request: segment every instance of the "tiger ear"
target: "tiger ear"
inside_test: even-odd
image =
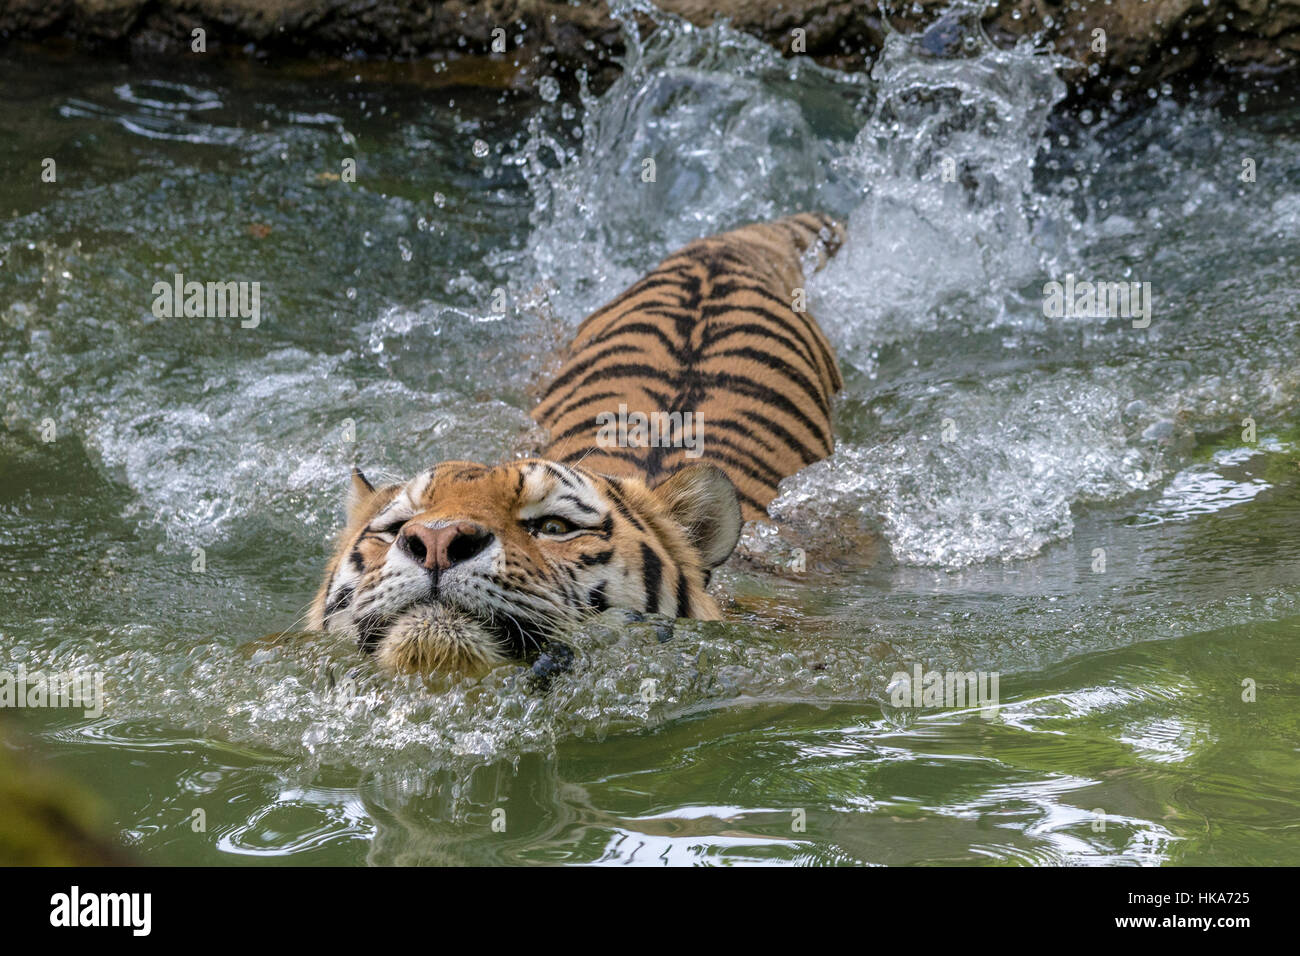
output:
[[[348,523],[354,521],[370,500],[375,492],[375,488],[358,468],[354,466],[351,473],[351,479],[345,501],[345,507]]]
[[[731,554],[739,540],[742,521],[741,509],[735,487],[724,471],[712,464],[701,463],[684,466],[652,491],[673,519],[683,527],[689,540],[698,550],[705,568],[710,569],[722,564]]]

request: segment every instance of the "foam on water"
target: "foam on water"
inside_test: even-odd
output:
[[[599,98],[583,91],[584,114],[576,136],[539,119],[530,126],[532,137],[511,161],[521,167],[533,194],[532,228],[523,254],[529,276],[547,283],[556,313],[575,320],[615,294],[674,249],[698,237],[750,221],[773,218],[799,208],[838,208],[851,201],[851,187],[834,168],[856,126],[856,108],[870,94],[864,77],[822,69],[804,58],[785,59],[761,41],[720,24],[702,30],[643,4],[614,5],[621,15],[641,9],[661,24],[646,40],[638,37],[630,19],[623,27],[628,48],[620,77]]]
[[[115,476],[137,491],[131,514],[179,543],[202,545],[240,534],[248,516],[297,537],[321,539],[330,531],[348,472],[357,457],[358,431],[373,459],[400,475],[442,458],[508,456],[512,434],[526,428],[527,418],[519,410],[498,401],[469,401],[453,393],[418,393],[397,380],[356,381],[347,367],[348,354],[327,357],[288,347],[235,364],[221,358],[195,358],[182,374],[170,369],[170,361],[143,357],[115,375],[112,385],[99,394],[88,391],[59,407],[57,426],[79,436],[83,446]],[[7,425],[37,429],[48,404],[43,402],[28,406],[11,403]],[[44,365],[47,374],[70,361],[68,356],[49,355],[39,335],[23,360]],[[172,389],[184,382],[188,401],[160,401],[159,383],[169,380]],[[400,435],[365,434],[387,421],[402,421]],[[487,442],[477,428],[498,438]]]

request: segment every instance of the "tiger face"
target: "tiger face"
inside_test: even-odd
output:
[[[616,478],[536,458],[493,467],[467,462],[444,462],[404,483],[376,488],[354,470],[346,527],[311,611],[312,628],[351,636],[389,671],[415,673],[442,671],[480,673],[502,662],[521,659],[590,616],[612,607],[712,620],[719,617],[718,605],[705,589],[712,569],[728,559],[740,535],[741,513],[735,488],[720,468],[703,463],[683,468],[652,490],[636,478]]]

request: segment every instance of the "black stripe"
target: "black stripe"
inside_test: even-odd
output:
[[[592,417],[580,419],[578,423],[551,437],[550,447],[558,446],[577,436],[593,430],[598,431],[609,426],[597,424],[593,415]],[[567,456],[562,463],[568,461]],[[586,449],[581,449],[585,453]]]
[[[576,363],[568,368],[550,384],[543,399],[543,405],[553,397],[559,389],[584,372],[602,358],[606,356],[623,352],[636,352],[641,351],[634,346],[629,345],[625,346],[615,346],[602,351],[590,358]]]
[[[734,462],[737,468],[750,477],[774,488],[787,475],[766,462],[752,451],[729,440],[715,435],[707,441],[711,447],[700,457],[709,458],[717,457],[730,462]],[[746,457],[753,464],[746,464],[723,453],[714,452],[715,446],[721,446]]]
[[[770,489],[773,495],[782,475],[775,472],[778,476],[775,480],[765,477],[745,462],[725,452],[712,448],[700,459],[677,460],[677,454],[683,454],[683,449],[672,449],[673,454],[666,460],[649,461],[645,463],[649,479],[657,483],[656,479],[662,474],[671,474],[694,461],[699,460],[712,462],[722,468],[736,484],[735,477],[739,475],[749,478],[765,488]],[[740,493],[739,486],[736,491]]]
[[[606,493],[613,501],[616,508],[623,517],[631,523],[634,527],[643,532],[647,530],[640,520],[628,505],[623,495],[621,482],[611,476],[606,476],[607,487]]]
[[[694,285],[698,287],[698,280],[691,276],[678,274],[688,272],[695,262],[685,261],[678,265],[669,265],[679,256],[672,256],[647,276],[640,280],[589,315],[581,324],[578,330],[579,335],[585,326],[607,315],[616,308],[643,293],[666,286],[679,287]]]
[[[804,390],[809,397],[814,400],[821,411],[829,417],[830,412],[829,405],[822,389],[815,385],[787,362],[772,353],[746,346],[710,354],[708,358],[727,357],[742,357],[749,358],[782,375]]]
[[[816,368],[818,364],[814,352],[814,342],[810,342],[809,330],[790,321],[788,316],[797,314],[787,306],[780,311],[772,309],[765,305],[748,304],[744,305],[711,302],[703,307],[701,322],[705,319],[716,319],[725,320],[729,314],[740,313],[769,320],[802,344],[805,351],[805,356],[812,367]],[[733,324],[740,324],[739,320],[729,323],[718,331],[729,329]],[[711,342],[705,344],[706,349]]]
[[[350,604],[355,592],[355,583],[349,583],[341,587],[325,606],[324,618],[328,619],[332,615],[345,608]]]
[[[561,471],[549,462],[542,462],[542,465],[548,474],[568,488],[576,488],[577,486],[565,473]]]
[[[806,446],[782,426],[763,415],[748,409],[741,409],[741,413],[747,418],[771,432],[774,436],[799,455],[805,465],[810,464],[821,459],[825,455],[815,453]]]
[[[816,371],[817,363],[806,342],[799,338],[792,338],[759,322],[737,322],[727,324],[724,328],[711,332],[704,349],[705,355],[710,354],[709,350],[728,338],[740,334],[748,334],[756,336],[766,341],[774,341],[779,343],[792,353],[805,361],[810,368]],[[791,330],[795,336],[798,330]]]
[[[607,391],[576,397],[574,400],[546,416],[553,422],[559,423],[569,413],[595,401],[611,398],[619,398],[625,394],[620,391]]]
[[[715,295],[725,297],[738,291],[751,291],[760,297],[779,304],[785,314],[796,317],[821,355],[828,368],[836,368],[836,363],[818,334],[810,313],[806,312],[796,312],[789,303],[769,290],[756,286],[731,285],[724,282],[715,284],[713,291]],[[773,312],[764,312],[770,316]]]
[[[634,321],[616,325],[588,343],[584,348],[594,347],[618,336],[637,334],[649,335],[659,340],[667,352],[675,358],[680,359],[684,350],[683,343],[673,340],[658,326],[649,322]],[[659,314],[674,320],[679,316],[650,310],[639,310],[639,314]]]
[[[767,285],[772,283],[775,277],[770,270],[766,273],[757,268],[751,257],[741,255],[734,247],[722,246],[710,251],[708,257],[701,260],[709,270],[711,279],[716,283],[717,277],[725,277],[730,280],[745,279],[753,282],[758,285]]]
[[[560,500],[570,501],[576,506],[583,511],[592,514],[599,514],[599,510],[586,504],[572,494],[565,494],[560,496]]]
[[[629,462],[638,465],[642,464],[642,456],[629,449],[610,447],[608,448],[599,448],[594,454],[602,455]],[[591,449],[583,449],[579,448],[568,453],[559,461],[566,464],[572,460],[584,460],[593,453]],[[639,449],[640,452],[647,452],[652,449]]]
[[[598,450],[600,454],[630,463],[643,471],[648,485],[652,486],[658,484],[657,479],[667,470],[669,475],[685,462],[677,462],[668,470],[668,463],[661,459],[649,460],[649,452],[668,452],[668,458],[677,455],[685,456],[683,448],[656,449],[650,448],[635,450],[610,448]],[[743,474],[749,474],[747,466],[725,454],[707,451],[701,459],[730,467]],[[737,494],[741,501],[761,513],[765,513],[766,506],[736,487]],[[627,517],[641,530],[647,530],[631,514],[620,509],[620,513]],[[572,453],[565,458],[584,458],[589,453],[580,450]],[[755,477],[760,483],[774,487],[773,483]],[[808,458],[808,463],[815,461],[824,456]],[[796,444],[791,446],[797,451],[803,447]]]
[[[587,604],[598,612],[602,612],[608,609],[610,605],[605,594],[606,582],[602,582],[589,591],[587,597]]]
[[[691,612],[689,596],[689,587],[684,572],[679,570],[678,578],[676,587],[677,607],[676,617],[681,618],[688,618],[692,616]]]
[[[814,421],[780,391],[746,376],[724,372],[711,372],[707,375],[709,387],[725,390],[731,390],[781,410],[804,426],[810,433],[820,438],[829,447],[831,443],[829,432],[825,425]],[[824,456],[818,455],[808,462],[817,460]]]
[[[659,383],[676,381],[679,376],[661,367],[644,362],[625,362],[592,369],[598,360],[614,353],[636,352],[643,355],[642,350],[632,346],[614,346],[607,352],[602,352],[593,361],[580,363],[585,373],[565,394],[563,398],[568,399],[586,385],[615,377],[628,377],[645,376]],[[567,372],[564,378],[569,377]]]
[[[659,595],[663,564],[661,560],[647,544],[642,541],[641,548],[643,563],[643,573],[646,601],[646,613],[657,613],[659,605]]]
[[[675,388],[677,379],[658,366],[646,364],[627,364],[592,370],[590,366],[603,357],[603,354],[598,354],[595,360],[583,362],[589,369],[580,380],[572,384],[561,393],[548,393],[546,401],[553,401],[557,404],[570,403],[592,383],[608,377],[647,375],[659,380],[660,384]],[[642,381],[630,383],[616,383],[622,385],[632,385],[640,388],[648,396],[662,404],[667,399],[651,391],[649,382]],[[646,354],[642,349],[618,346],[613,351],[634,352],[638,358],[643,358]],[[540,407],[535,413],[541,418],[553,421],[549,412],[543,412]]]
[[[776,454],[777,450],[775,446],[763,439],[753,427],[746,427],[740,423],[726,418],[711,417],[707,420],[710,431],[719,429],[730,432],[747,439],[762,447],[765,451]]]

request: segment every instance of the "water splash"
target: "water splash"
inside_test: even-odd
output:
[[[857,126],[856,110],[867,93],[867,78],[821,68],[807,58],[784,59],[765,43],[719,23],[703,29],[640,3],[613,7],[622,24],[627,51],[619,78],[597,98],[582,85],[583,120],[576,140],[536,120],[525,148],[511,160],[522,168],[534,200],[524,260],[551,290],[554,312],[574,320],[612,296],[677,247],[705,234],[807,208],[843,209],[850,200],[851,189],[834,165]],[[659,26],[648,38],[640,37],[631,14],[638,11],[654,17]]]
[[[1065,203],[1037,190],[1033,174],[1052,110],[1065,96],[1066,86],[1056,73],[1063,61],[1023,45],[1002,51],[985,38],[975,10],[959,8],[931,29],[962,36],[961,55],[946,58],[929,55],[928,32],[915,37],[891,32],[872,71],[874,105],[847,155],[836,161],[840,170],[860,186],[861,200],[848,215],[849,241],[812,289],[812,305],[825,329],[841,348],[841,359],[872,375],[878,368],[872,354],[884,344],[923,330],[991,327],[1004,323],[1021,302],[1018,291],[1042,273],[1054,273],[1077,252],[1068,241],[1078,226]]]

